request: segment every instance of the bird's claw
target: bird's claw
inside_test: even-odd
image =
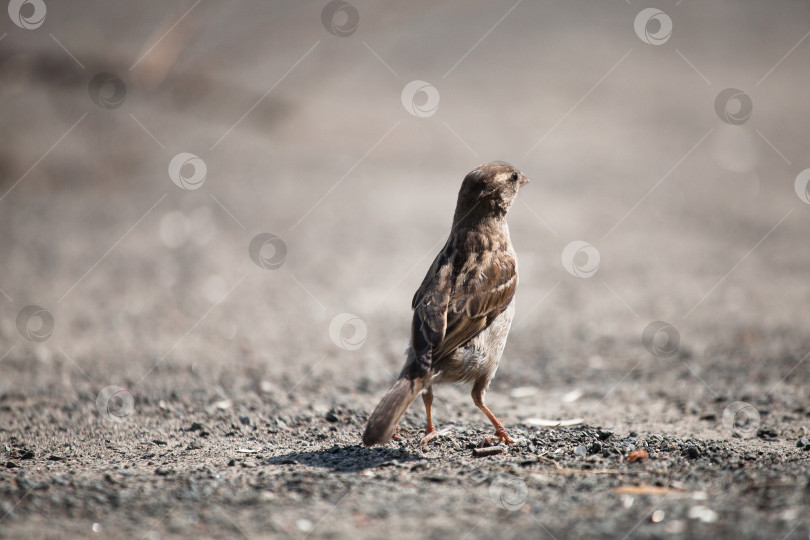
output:
[[[452,431],[448,429],[437,430],[433,429],[434,430],[427,431],[425,435],[420,441],[417,446],[421,447],[427,444],[437,437],[441,435],[452,435]]]
[[[509,436],[505,429],[500,428],[496,430],[495,435],[489,435],[484,438],[481,443],[479,447],[484,447],[488,445],[493,442],[504,442],[508,444],[514,444],[515,441]]]

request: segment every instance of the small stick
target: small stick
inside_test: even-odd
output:
[[[504,448],[499,446],[492,446],[494,447],[477,448],[473,449],[472,454],[475,457],[484,457],[496,455],[504,453]]]

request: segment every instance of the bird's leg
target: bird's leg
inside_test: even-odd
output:
[[[432,408],[433,396],[432,387],[429,387],[423,392],[422,396],[426,411],[427,420],[427,424],[425,432],[425,437],[419,442],[419,446],[425,445],[438,435],[438,433],[435,428],[432,421],[431,406]]]
[[[479,379],[474,385],[471,394],[473,400],[475,404],[489,419],[495,428],[495,435],[491,436],[486,436],[482,442],[481,446],[497,441],[503,441],[509,444],[514,443],[499,420],[495,416],[486,406],[484,402],[484,395],[489,382],[485,379]]]

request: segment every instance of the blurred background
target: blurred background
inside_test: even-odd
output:
[[[410,326],[410,299],[448,232],[460,181],[477,164],[498,159],[512,162],[532,178],[509,215],[521,273],[514,329],[490,399],[511,423],[531,415],[580,416],[608,424],[660,421],[660,411],[685,401],[707,409],[716,399],[806,401],[808,334],[810,201],[807,186],[810,61],[810,4],[804,2],[558,1],[413,3],[343,2],[51,2],[14,0],[0,23],[1,145],[0,152],[0,356],[0,394],[62,397],[92,409],[99,391],[110,384],[126,388],[139,400],[200,398],[205,404],[247,393],[300,404],[343,403],[368,410],[401,364]],[[469,407],[467,391],[450,388],[442,399]],[[665,396],[659,406],[628,412],[623,406]],[[528,384],[541,390],[528,401],[509,391]]]
[[[566,536],[732,537],[806,537],[810,296],[810,153],[810,2],[690,0],[373,2],[369,1],[96,1],[10,0],[0,24],[0,428],[0,537],[118,535],[142,537],[268,535],[396,536],[472,532],[481,537],[536,536],[539,525]],[[400,369],[409,337],[411,298],[449,231],[458,189],[466,172],[492,159],[510,161],[530,178],[508,217],[520,265],[516,318],[487,404],[523,442],[494,458],[471,458],[469,444],[491,429],[464,387],[439,387],[433,407],[436,425],[456,432],[423,450],[412,447],[423,425],[421,402],[405,415],[403,440],[371,451],[356,447],[367,415]],[[502,510],[494,474],[516,474],[523,489],[522,511]],[[625,457],[646,445],[651,460],[629,466]],[[591,467],[611,469],[611,474],[585,475]],[[562,419],[575,427],[546,430]]]

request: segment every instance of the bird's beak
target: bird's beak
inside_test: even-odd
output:
[[[520,188],[526,184],[530,182],[529,181],[528,177],[523,174],[521,174],[521,176],[518,182]]]

